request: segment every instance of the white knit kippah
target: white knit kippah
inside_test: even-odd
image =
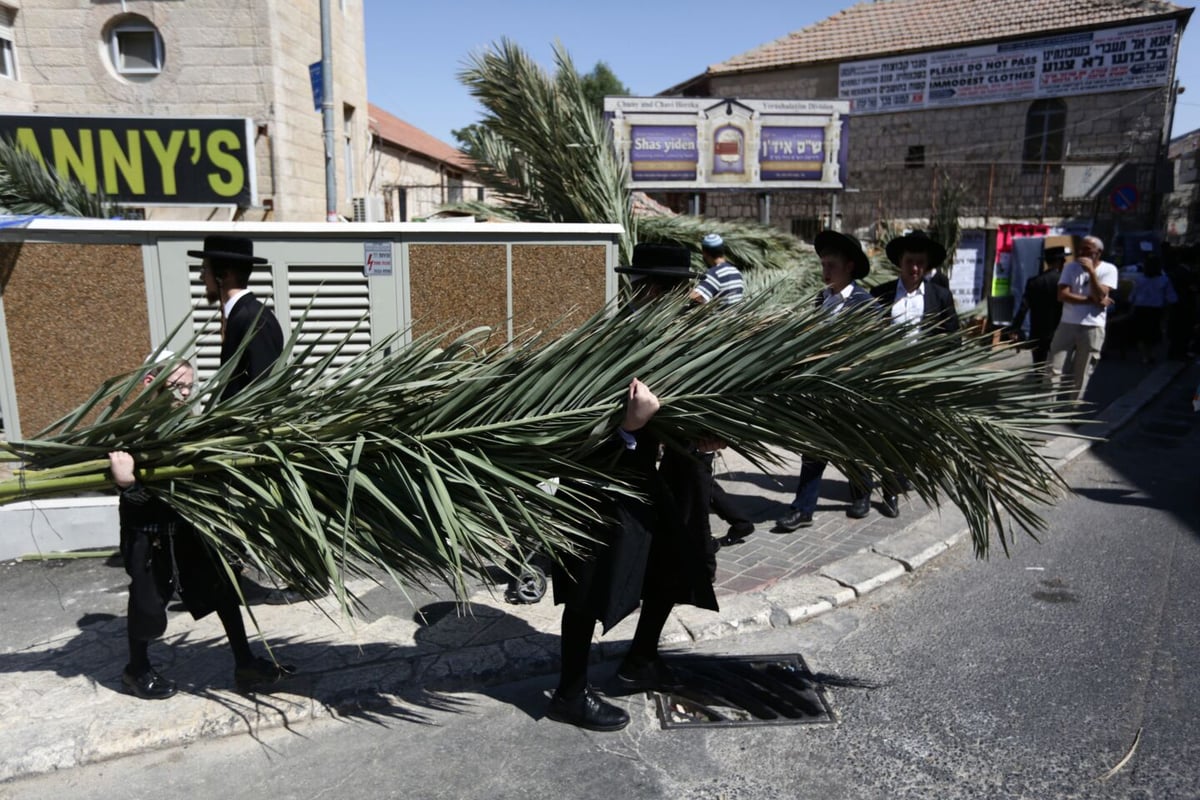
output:
[[[164,349],[158,352],[149,354],[144,361],[145,364],[158,363],[172,359],[175,357],[175,353],[168,349]]]
[[[723,245],[723,239],[718,233],[709,233],[704,236],[702,240],[702,246],[709,248],[715,248]]]

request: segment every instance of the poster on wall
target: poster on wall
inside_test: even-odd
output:
[[[630,169],[630,188],[641,189],[690,190],[724,188],[842,188],[846,167],[849,104],[841,101],[758,100],[737,98],[609,97],[605,99],[605,117],[612,127],[614,147]]]
[[[1014,260],[1015,241],[1020,238],[1029,237],[1044,237],[1050,230],[1049,225],[1039,224],[1016,223],[1000,225],[997,230],[996,247],[996,257],[991,288],[991,297],[1000,298],[1013,296]]]
[[[950,275],[950,289],[954,299],[956,310],[959,314],[969,312],[975,308],[981,300],[984,280],[986,239],[984,230],[965,230],[961,232],[959,241],[953,257],[953,263]]]
[[[1141,25],[1125,26],[1038,39],[844,63],[839,68],[839,98],[850,103],[852,113],[876,113],[1006,101],[1017,98],[1054,97],[1165,86],[1169,79],[1176,21],[1169,20]]]
[[[632,127],[631,170],[633,181],[686,181],[695,180],[697,173],[698,151],[696,131],[694,127],[637,125]]]

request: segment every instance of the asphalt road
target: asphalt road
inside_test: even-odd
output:
[[[1039,543],[1020,537],[1008,559],[1001,552],[977,562],[963,545],[915,575],[805,625],[719,642],[721,653],[802,653],[816,669],[876,686],[829,690],[840,721],[834,725],[662,731],[645,696],[624,698],[634,722],[620,734],[592,734],[541,719],[550,680],[543,678],[472,693],[407,698],[387,717],[320,720],[296,730],[274,730],[256,740],[243,735],[0,785],[0,798],[216,797],[327,798],[681,798],[724,799],[1079,798],[1194,799],[1200,796],[1200,676],[1200,605],[1195,576],[1200,573],[1200,426],[1189,409],[1198,374],[1193,366],[1118,437],[1074,461],[1065,474],[1076,493],[1048,511],[1049,530]],[[595,680],[603,686],[615,665],[597,666]]]

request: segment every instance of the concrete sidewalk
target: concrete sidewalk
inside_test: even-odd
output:
[[[216,615],[197,622],[184,613],[173,613],[165,643],[152,645],[151,655],[162,671],[180,683],[180,693],[166,702],[146,702],[121,692],[120,676],[126,657],[124,610],[126,575],[115,561],[85,560],[0,563],[0,611],[7,622],[0,636],[0,780],[98,761],[148,749],[176,746],[207,737],[247,733],[327,715],[420,719],[423,708],[446,707],[458,701],[438,691],[469,688],[557,670],[559,611],[547,597],[535,605],[507,605],[502,598],[503,586],[480,586],[463,615],[444,593],[415,590],[409,595],[364,579],[351,586],[368,607],[355,621],[345,621],[332,600],[281,606],[254,605],[251,610],[268,644],[282,661],[296,665],[300,674],[272,695],[244,696],[233,691],[232,662]],[[966,526],[956,508],[930,509],[914,499],[902,499],[900,518],[887,520],[875,511],[863,521],[844,517],[849,495],[843,478],[829,471],[814,526],[788,535],[767,532],[790,498],[798,465],[794,458],[774,474],[763,474],[734,456],[717,463],[721,482],[757,523],[757,531],[743,543],[721,550],[717,583],[721,613],[679,607],[663,632],[666,643],[680,646],[766,628],[793,625],[844,604],[910,572],[966,538]],[[1126,362],[1101,362],[1091,399],[1105,407],[1088,436],[1106,437],[1163,389],[1186,364],[1148,368]],[[1051,439],[1044,445],[1046,456],[1061,467],[1086,449],[1088,441],[1064,436]],[[601,640],[596,657],[607,660],[624,652],[635,621],[630,618]],[[1014,353],[1011,363],[1024,363],[1028,356]],[[724,525],[714,517],[714,533],[724,533]]]

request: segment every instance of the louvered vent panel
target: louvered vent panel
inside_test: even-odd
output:
[[[305,320],[297,345],[298,349],[303,350],[314,344],[313,355],[310,361],[328,354],[349,334],[351,338],[334,362],[338,366],[370,348],[368,279],[362,274],[361,269],[344,267],[292,266],[288,275],[290,289],[289,312],[291,327],[296,328],[303,316]]]

